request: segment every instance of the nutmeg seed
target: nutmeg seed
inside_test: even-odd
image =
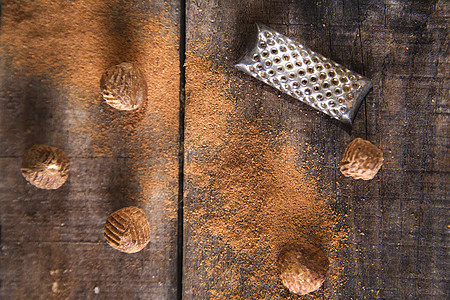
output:
[[[26,180],[35,186],[41,189],[56,189],[63,185],[67,179],[69,174],[69,160],[64,151],[58,148],[45,145],[34,145],[25,152],[22,159],[21,168],[22,174]]]
[[[373,179],[381,167],[384,159],[382,151],[374,145],[368,141],[360,138],[356,138],[347,146],[340,164],[340,170],[343,175],[347,177],[351,176],[355,179],[359,179],[368,180]]]
[[[322,250],[312,245],[306,244],[301,245],[292,245],[284,248],[280,253],[277,263],[283,285],[289,289],[293,293],[300,295],[305,295],[319,289],[324,281],[329,268],[329,261]]]
[[[128,253],[134,253],[142,250],[150,241],[150,226],[146,214],[139,208],[131,206],[120,209],[112,213],[107,219],[104,229],[104,236],[108,244],[120,251]]]
[[[131,63],[121,63],[106,70],[101,79],[100,83],[103,99],[111,106],[119,110],[133,110],[141,107],[144,102],[147,98],[147,85],[144,73]]]

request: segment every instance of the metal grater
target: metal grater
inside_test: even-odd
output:
[[[352,123],[362,101],[372,86],[370,80],[311,50],[299,43],[281,34],[262,24],[257,24],[256,42],[250,46],[254,47],[236,64],[237,68],[289,95],[342,122],[348,124]]]

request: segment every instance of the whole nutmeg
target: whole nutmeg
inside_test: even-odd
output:
[[[329,261],[322,250],[312,245],[306,244],[301,245],[292,245],[284,248],[280,253],[277,263],[283,285],[289,289],[293,293],[300,295],[305,295],[319,289],[324,281],[329,268]]]
[[[128,253],[134,253],[143,249],[150,241],[150,226],[145,213],[139,208],[131,206],[120,209],[112,213],[107,219],[104,229],[104,236],[108,244],[117,250]]]
[[[343,175],[347,177],[351,176],[355,179],[359,179],[368,180],[373,179],[381,167],[384,159],[382,151],[374,145],[368,141],[360,138],[356,138],[347,146],[340,164],[340,170]]]
[[[144,102],[147,98],[147,85],[144,73],[131,63],[121,63],[106,70],[101,79],[100,83],[103,99],[111,106],[119,110],[133,110],[141,107]]]
[[[35,186],[41,189],[57,189],[65,183],[69,174],[69,160],[64,151],[58,148],[46,145],[34,145],[25,152],[22,159],[21,168],[22,174],[26,180]]]

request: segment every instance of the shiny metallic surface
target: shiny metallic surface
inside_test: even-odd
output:
[[[252,47],[236,65],[237,68],[289,95],[342,122],[348,124],[352,123],[362,101],[372,86],[370,80],[311,50],[299,43],[281,34],[262,24],[257,24],[257,36]]]

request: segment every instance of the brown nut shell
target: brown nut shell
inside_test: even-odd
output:
[[[34,145],[25,152],[22,159],[21,168],[22,174],[26,180],[35,186],[41,189],[57,189],[65,183],[69,174],[69,160],[64,151],[58,148],[46,145]]]
[[[108,244],[117,250],[128,253],[134,253],[142,250],[150,241],[150,226],[146,214],[139,208],[131,206],[120,209],[112,213],[108,218],[105,224],[104,231],[104,236]]]
[[[305,295],[314,291],[320,288],[324,281],[329,268],[329,261],[322,250],[312,245],[306,244],[301,245],[292,245],[285,248],[280,252],[277,263],[278,268],[280,272],[280,277],[284,286],[288,288],[291,292],[300,295]]]
[[[347,177],[351,176],[355,179],[359,179],[368,180],[373,179],[381,167],[384,159],[382,151],[374,145],[368,141],[360,138],[356,138],[347,146],[340,164],[340,170],[343,175]]]
[[[147,83],[143,72],[134,65],[130,63],[121,63],[106,70],[101,79],[100,83],[103,99],[111,106],[119,110],[133,110],[141,107],[144,102],[147,98]]]

